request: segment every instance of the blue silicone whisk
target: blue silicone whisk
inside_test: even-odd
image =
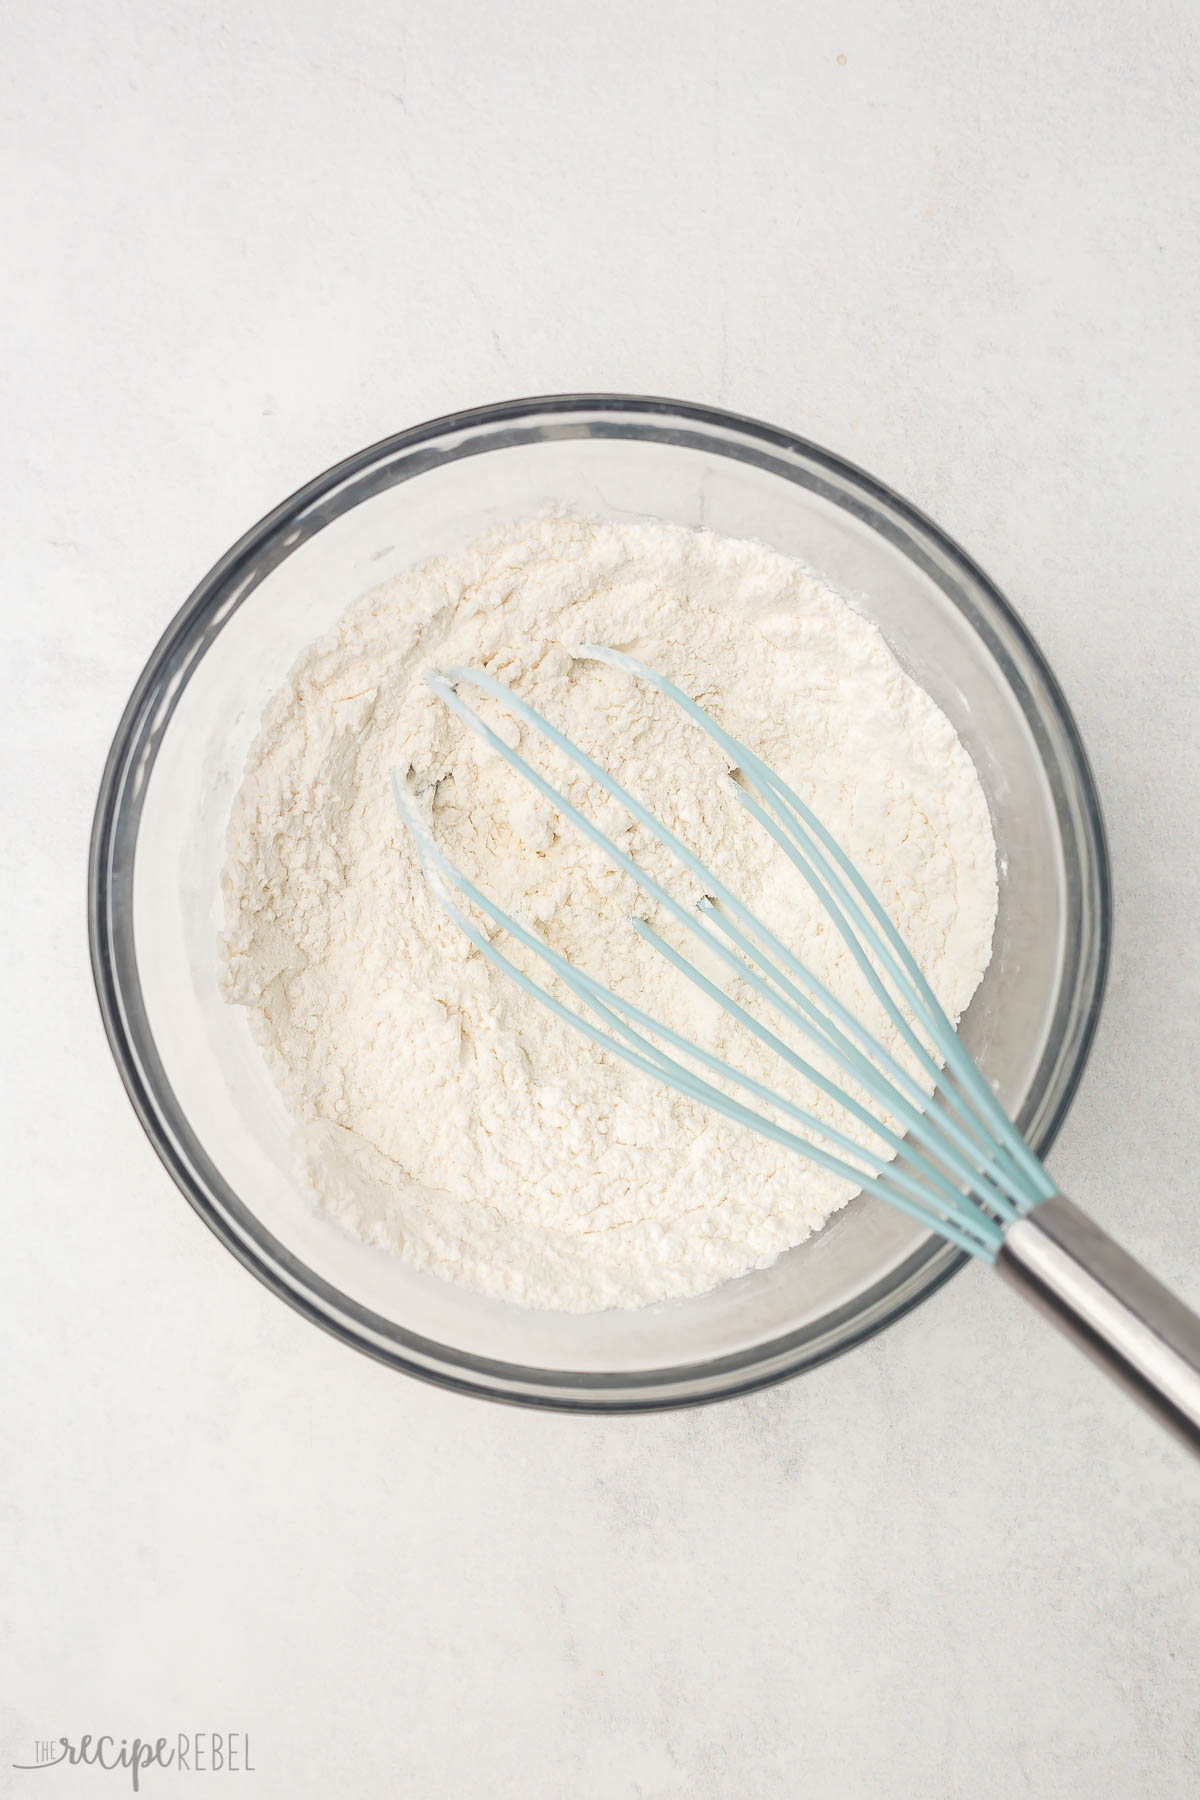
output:
[[[613,777],[507,687],[483,671],[463,667],[429,675],[429,685],[447,706],[742,984],[748,985],[789,1033],[798,1032],[855,1088],[850,1094],[638,917],[630,926],[739,1024],[870,1131],[876,1149],[862,1144],[651,1016],[557,954],[534,932],[505,912],[443,854],[406,779],[393,770],[394,797],[440,903],[481,954],[581,1035],[670,1087],[873,1193],[987,1264],[1044,1311],[1193,1449],[1200,1453],[1200,1319],[1064,1196],[1020,1135],[965,1049],[893,923],[863,877],[794,790],[673,683],[617,649],[586,647],[575,654],[614,665],[673,700],[727,755],[741,805],[778,846],[819,900],[921,1073],[911,1074],[702,863]],[[462,697],[463,688],[488,694],[580,768],[701,882],[706,896],[696,908],[679,902],[488,725]],[[538,959],[558,985],[561,998],[514,964],[465,911],[463,901]]]

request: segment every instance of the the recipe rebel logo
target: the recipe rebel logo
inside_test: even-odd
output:
[[[198,1732],[144,1739],[91,1733],[72,1738],[65,1736],[35,1740],[32,1759],[12,1762],[14,1770],[37,1771],[61,1766],[90,1767],[110,1772],[125,1771],[134,1794],[140,1792],[142,1775],[153,1769],[171,1769],[179,1772],[226,1775],[255,1772],[249,1733]]]

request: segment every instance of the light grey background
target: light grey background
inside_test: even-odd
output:
[[[120,1774],[12,1771],[40,1735],[248,1730],[258,1773],[225,1784],[273,1800],[400,1796],[478,1800],[913,1800],[1181,1800],[1198,1786],[1196,1469],[978,1268],[872,1345],[792,1385],[700,1413],[611,1421],[545,1417],[453,1398],[374,1366],[305,1325],[242,1272],[188,1211],[142,1139],[103,1044],[85,958],[83,865],[93,792],[120,706],[161,628],[208,565],[267,507],[337,457],[420,418],[491,398],[594,386],[723,403],[795,429],[862,463],[930,511],[978,556],[1023,613],[1061,677],[1093,756],[1111,827],[1119,917],[1108,1009],[1084,1087],[1052,1161],[1062,1183],[1197,1298],[1197,777],[1198,45],[1190,0],[813,5],[812,0],[502,0],[42,1],[8,8],[0,33],[3,653],[5,1125],[0,1793],[54,1800],[127,1791]],[[217,1777],[147,1775],[150,1796],[219,1792]]]

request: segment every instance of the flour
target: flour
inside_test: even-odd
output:
[[[389,789],[394,766],[425,800],[430,828],[450,858],[571,962],[864,1141],[864,1128],[804,1083],[674,971],[629,928],[634,913],[682,941],[605,857],[454,719],[423,682],[428,667],[470,663],[503,680],[615,774],[891,1045],[895,1042],[838,935],[788,861],[737,804],[723,756],[675,706],[623,672],[569,654],[582,642],[622,647],[676,682],[792,783],[874,884],[953,1020],[964,1010],[989,960],[996,905],[995,850],[986,805],[974,767],[944,715],[902,671],[877,631],[801,565],[753,544],[656,524],[617,524],[557,516],[506,527],[367,596],[305,654],[268,708],[231,816],[222,974],[228,998],[242,1004],[298,1125],[298,1159],[316,1201],[353,1233],[427,1271],[527,1306],[582,1311],[698,1294],[798,1244],[851,1196],[854,1187],[632,1071],[549,1015],[468,944],[431,894]],[[681,899],[701,892],[617,805],[498,706],[480,703],[486,718]]]

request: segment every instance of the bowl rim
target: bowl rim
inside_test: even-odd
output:
[[[1096,784],[1077,725],[1055,676],[1024,622],[976,562],[932,519],[867,471],[795,433],[724,409],[661,397],[607,393],[567,393],[518,398],[443,415],[389,436],[330,466],[269,511],[212,566],[173,618],[147,660],[119,721],[103,770],[92,827],[88,872],[88,929],[93,978],[108,1042],[129,1099],[156,1153],[191,1206],[231,1253],[275,1294],[327,1332],[376,1359],[435,1385],[493,1400],[557,1410],[612,1413],[666,1410],[745,1394],[816,1367],[864,1341],[922,1303],[971,1258],[936,1239],[849,1305],[800,1330],[743,1352],[699,1364],[610,1374],[551,1370],[485,1358],[433,1343],[357,1305],[266,1233],[207,1156],[175,1100],[142,1008],[129,891],[144,789],[163,733],[192,669],[233,611],[277,562],[365,496],[352,483],[367,472],[452,438],[463,442],[423,466],[471,455],[471,435],[587,415],[625,414],[646,422],[675,420],[686,434],[705,430],[741,440],[747,460],[764,461],[771,451],[793,457],[891,515],[932,549],[991,615],[985,640],[1015,689],[1033,689],[1011,660],[1014,645],[1033,677],[1037,701],[1057,734],[1070,772],[1088,892],[1081,901],[1090,930],[1077,970],[1072,1032],[1058,1049],[1053,1103],[1031,1125],[1030,1142],[1044,1156],[1062,1126],[1088,1060],[1103,1003],[1111,947],[1112,887],[1107,839]],[[1063,798],[1050,781],[1061,823]],[[770,459],[771,470],[785,479],[788,471]],[[342,504],[321,510],[341,490]],[[617,433],[636,439],[650,434],[634,430]]]

